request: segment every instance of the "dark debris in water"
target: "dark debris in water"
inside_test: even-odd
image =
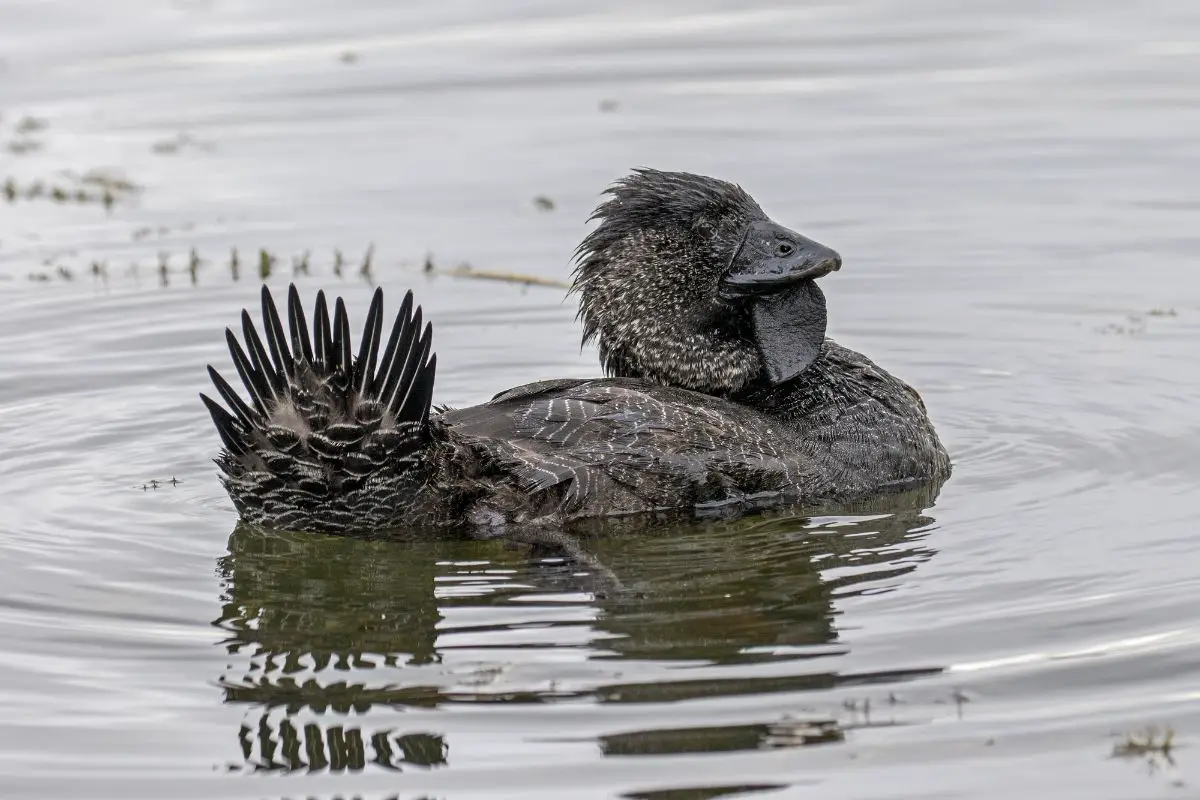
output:
[[[768,792],[773,793],[788,788],[790,784],[770,783],[748,783],[744,784],[713,786],[700,786],[694,787],[637,791],[621,795],[624,800],[717,800],[717,798],[728,798],[748,796]]]
[[[24,116],[16,125],[14,131],[19,134],[25,135],[46,130],[49,126],[47,119],[31,116]]]
[[[100,169],[95,169],[76,177],[73,173],[65,173],[68,177],[72,177],[81,184],[113,192],[118,195],[132,195],[141,191],[141,187],[118,173]]]
[[[1098,332],[1105,335],[1119,335],[1135,337],[1146,333],[1151,320],[1161,320],[1180,316],[1176,309],[1171,307],[1156,307],[1143,312],[1129,314],[1120,322],[1110,323],[1098,328]]]
[[[786,714],[782,719],[768,726],[761,740],[761,746],[767,749],[788,748],[845,741],[846,735],[845,729],[835,718],[796,718]]]
[[[30,138],[17,138],[10,141],[7,146],[8,151],[15,155],[22,155],[40,150],[44,146],[42,141]]]
[[[175,233],[188,232],[194,229],[194,223],[185,223],[173,228],[163,225],[158,226],[157,228],[149,226],[141,226],[137,228],[132,232],[131,237],[132,241],[141,241],[155,235],[161,238]]]
[[[629,731],[600,737],[600,748],[605,755],[634,756],[656,756],[739,751],[792,749],[846,742],[852,732],[863,729],[896,728],[923,724],[926,720],[912,717],[912,711],[902,714],[897,713],[898,707],[908,705],[892,692],[874,704],[869,697],[848,699],[841,704],[842,711],[811,709],[788,713],[769,723],[689,728],[666,728]],[[957,704],[961,720],[961,705],[966,696],[959,690],[954,690],[948,697],[932,700],[932,705]],[[994,745],[994,740],[987,740],[984,745]]]
[[[182,132],[170,138],[155,142],[151,148],[154,153],[161,155],[176,155],[183,151],[191,149],[200,151],[209,152],[215,149],[215,145],[210,142],[202,141],[186,133]]]
[[[434,256],[431,252],[426,256],[421,266],[423,272],[433,275],[444,275],[459,278],[494,281],[525,286],[540,286],[569,289],[571,284],[558,280],[500,270],[489,270],[476,268],[470,262],[464,261],[451,268],[438,268],[435,263]]]
[[[23,155],[39,151],[45,146],[44,137],[40,136],[48,127],[48,123],[44,119],[32,116],[23,116],[15,125],[12,130],[12,137],[4,148],[13,155]]]
[[[1152,725],[1145,728],[1120,735],[1119,740],[1113,744],[1111,757],[1131,759],[1160,757],[1173,767],[1174,763],[1172,755],[1174,748],[1175,732],[1169,725],[1162,728]]]
[[[168,479],[150,479],[138,487],[143,491],[156,490],[168,486],[175,487],[184,482],[173,476]]]
[[[1176,776],[1169,781],[1173,787],[1183,787],[1187,784],[1177,773],[1177,766],[1174,755],[1176,749],[1174,729],[1170,725],[1164,726],[1150,725],[1145,728],[1120,734],[1113,734],[1119,738],[1112,746],[1110,758],[1142,763],[1149,775],[1153,776],[1159,773],[1172,774]]]

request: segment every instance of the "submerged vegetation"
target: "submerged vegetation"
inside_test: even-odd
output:
[[[141,191],[141,187],[118,173],[107,169],[93,169],[81,174],[70,170],[60,170],[51,178],[24,178],[11,174],[3,178],[0,191],[5,201],[11,204],[21,202],[42,200],[62,204],[98,204],[111,211],[114,205],[129,200]],[[47,119],[27,114],[17,121],[10,131],[4,150],[13,155],[21,156],[37,153],[45,148],[47,131],[51,128]]]
[[[22,155],[42,150],[45,141],[37,135],[48,127],[47,122],[43,119],[31,116],[25,116],[14,126],[12,138],[7,142],[6,148],[12,155]]]
[[[1158,320],[1178,317],[1178,311],[1172,307],[1156,307],[1140,313],[1129,313],[1122,322],[1110,323],[1097,328],[1101,334],[1110,335],[1139,336],[1146,333],[1151,319]]]
[[[1170,726],[1150,725],[1144,728],[1117,735],[1117,740],[1112,747],[1110,758],[1140,763],[1150,776],[1160,775],[1168,780],[1173,787],[1182,788],[1188,784],[1179,773],[1174,755],[1176,749],[1175,738],[1175,730]]]
[[[152,152],[159,155],[176,155],[183,151],[190,149],[209,152],[215,149],[215,145],[210,142],[200,140],[187,133],[181,132],[172,137],[155,142],[151,147]]]
[[[38,267],[25,272],[24,279],[35,283],[70,282],[89,275],[103,284],[118,276],[138,281],[145,275],[153,275],[161,287],[182,284],[200,285],[204,273],[221,272],[234,281],[248,277],[262,281],[274,275],[306,276],[328,274],[337,278],[356,277],[374,283],[374,244],[368,245],[362,257],[348,257],[341,249],[333,249],[330,258],[315,258],[311,249],[295,254],[276,252],[267,246],[241,251],[235,246],[221,254],[202,254],[195,245],[184,251],[166,244],[159,251],[123,257],[90,257],[70,248],[42,258]],[[0,197],[9,204],[43,201],[59,204],[100,205],[110,212],[143,192],[143,186],[113,170],[93,169],[82,173],[59,169],[52,178],[9,176],[0,178]],[[565,281],[499,270],[479,269],[465,261],[449,267],[436,266],[432,253],[419,261],[399,264],[433,275],[568,289]],[[30,153],[43,148],[50,123],[44,118],[27,114],[11,127],[7,149],[14,153]],[[187,150],[212,151],[216,145],[183,132],[150,143],[152,153],[171,157]],[[178,238],[196,227],[194,223],[175,225],[137,225],[128,235],[133,242],[147,243],[154,238]],[[554,211],[555,202],[543,194],[533,198],[534,207],[542,211]],[[10,268],[0,274],[0,282],[21,278]],[[32,241],[42,240],[41,234],[29,233],[25,237]]]
[[[244,253],[233,247],[221,258],[211,259],[203,257],[195,246],[185,253],[159,252],[151,263],[132,261],[121,262],[105,259],[94,259],[84,265],[72,264],[61,258],[45,259],[40,269],[27,273],[26,278],[33,282],[71,281],[88,274],[104,284],[117,275],[137,280],[147,274],[155,275],[163,288],[180,282],[199,286],[203,272],[217,268],[235,282],[248,276],[261,281],[284,273],[293,277],[328,274],[340,279],[355,277],[374,283],[375,253],[373,244],[368,246],[361,258],[352,260],[339,249],[333,249],[330,259],[317,261],[309,249],[294,255],[281,254],[264,247]],[[568,289],[568,282],[543,277],[500,270],[479,269],[466,261],[445,269],[436,265],[430,253],[419,264],[401,262],[401,266],[418,266],[422,272],[429,275]],[[148,228],[140,228],[134,232],[134,239],[144,238],[154,232]]]
[[[1161,760],[1172,767],[1175,763],[1172,755],[1174,748],[1175,731],[1169,726],[1160,729],[1156,724],[1142,729],[1125,733],[1113,746],[1111,756],[1115,758],[1135,759],[1142,758],[1153,764]]]
[[[22,182],[11,176],[6,178],[0,191],[8,203],[27,201],[48,200],[56,203],[99,204],[110,210],[115,205],[130,199],[141,191],[141,187],[118,174],[102,170],[93,170],[81,175],[66,171],[60,173],[59,178],[51,181],[41,180]]]

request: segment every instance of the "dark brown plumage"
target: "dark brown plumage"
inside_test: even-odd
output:
[[[812,279],[841,266],[836,253],[772,222],[743,189],[712,178],[642,170],[615,185],[595,216],[602,222],[580,246],[575,288],[580,294],[585,339],[597,338],[608,379],[549,381],[511,389],[480,406],[431,414],[435,367],[430,328],[407,294],[384,347],[382,290],[372,300],[357,356],[352,358],[348,316],[340,298],[331,319],[324,295],[319,293],[311,335],[295,287],[289,291],[287,334],[267,288],[261,293],[265,347],[247,313],[242,316],[244,347],[227,331],[234,364],[252,399],[248,405],[211,366],[209,371],[228,409],[204,396],[225,448],[218,460],[225,486],[243,519],[264,526],[338,533],[367,533],[402,527],[456,528],[477,533],[501,533],[526,526],[567,526],[580,519],[735,505],[848,499],[945,480],[951,466],[916,392],[859,354],[824,339],[824,300]]]

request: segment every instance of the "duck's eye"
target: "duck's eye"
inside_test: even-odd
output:
[[[776,248],[776,256],[785,257],[790,255],[794,252],[795,248],[793,244],[786,242],[780,242]]]

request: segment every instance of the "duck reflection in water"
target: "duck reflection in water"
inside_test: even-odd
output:
[[[937,491],[929,488],[836,511],[856,516],[819,517],[829,510],[779,510],[756,517],[663,528],[660,535],[600,535],[587,540],[590,557],[622,588],[596,594],[597,575],[561,558],[541,559],[498,541],[377,541],[235,528],[218,569],[224,582],[223,612],[214,623],[228,634],[221,643],[233,660],[218,682],[227,702],[248,709],[238,737],[243,761],[229,766],[252,771],[346,771],[435,767],[449,763],[451,747],[429,715],[395,716],[389,710],[414,710],[469,703],[536,704],[581,697],[603,703],[648,702],[827,689],[846,683],[892,682],[939,669],[869,675],[839,673],[837,657],[849,651],[834,623],[834,600],[883,590],[935,554],[926,540],[934,521],[925,513]],[[643,731],[600,743],[605,752],[670,750],[680,731]],[[745,732],[731,727],[728,737],[707,728],[704,749],[740,749]],[[755,676],[737,666],[766,661],[795,663],[772,679]],[[728,675],[686,679],[670,664],[716,666]],[[574,652],[569,662],[539,657],[539,652]]]

